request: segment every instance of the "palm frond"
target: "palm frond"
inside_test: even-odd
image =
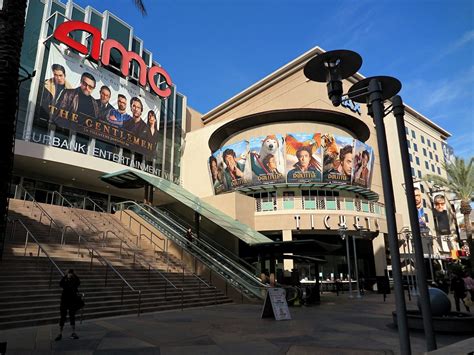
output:
[[[133,0],[134,4],[143,16],[146,16],[147,14],[147,12],[143,1],[141,0]]]

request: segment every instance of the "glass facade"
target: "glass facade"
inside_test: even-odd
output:
[[[88,22],[103,32],[106,38],[114,39],[123,45],[125,49],[139,54],[148,66],[152,63],[158,65],[150,51],[144,49],[143,41],[134,36],[133,28],[107,11],[102,14],[90,7],[83,9],[71,2],[65,4],[57,0],[29,0],[24,45],[22,51],[21,64],[29,73],[36,69],[36,75],[33,80],[24,82],[20,88],[20,108],[17,120],[17,138],[49,145],[55,140],[54,146],[94,156],[100,159],[112,160],[127,165],[146,170],[176,183],[180,182],[180,153],[183,137],[186,107],[185,97],[177,92],[175,87],[171,86],[172,93],[165,101],[152,92],[158,123],[157,141],[153,156],[146,156],[141,152],[95,138],[68,128],[63,128],[51,123],[48,107],[40,107],[46,91],[47,81],[52,81],[52,70],[47,64],[51,49],[55,42],[51,37],[56,27],[66,20],[76,20]],[[124,78],[120,71],[122,56],[118,50],[111,49],[111,66],[105,68],[117,76],[116,81],[119,86],[128,86],[127,82],[136,85],[139,74],[139,65],[133,61],[130,65],[130,77]],[[91,48],[91,39],[87,33],[78,31],[71,32],[73,38]],[[155,78],[163,89],[166,85],[161,77]],[[78,88],[78,80],[69,83],[71,88]],[[99,88],[94,88],[94,98],[99,97]],[[44,45],[37,46],[40,38],[44,38]],[[144,88],[150,97],[150,89],[148,86]],[[67,68],[65,75],[67,83],[69,73]],[[36,101],[36,105],[29,103]],[[81,149],[77,150],[78,145]]]

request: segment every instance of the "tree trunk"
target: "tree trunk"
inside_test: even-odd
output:
[[[470,254],[469,258],[470,262],[470,272],[472,273],[474,270],[474,250],[472,236],[472,230],[470,218],[470,213],[468,214],[464,214],[464,221],[467,240],[467,242],[469,249]]]
[[[0,11],[0,125],[0,260],[3,254],[6,231],[9,195],[13,164],[14,152],[15,132],[18,92],[18,80],[21,50],[23,38],[27,0],[3,0],[3,7]]]

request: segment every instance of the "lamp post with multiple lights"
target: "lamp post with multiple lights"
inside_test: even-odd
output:
[[[401,82],[394,78],[386,76],[376,76],[364,79],[353,85],[346,94],[352,101],[367,104],[369,115],[373,118],[375,126],[382,174],[382,181],[386,212],[389,245],[393,272],[397,321],[399,333],[400,350],[402,354],[410,354],[411,351],[402,278],[395,214],[395,205],[393,188],[384,121],[383,120],[387,113],[384,107],[384,101],[393,97],[401,90]],[[426,278],[424,271],[424,262],[418,223],[418,217],[414,221],[413,216],[417,216],[417,211],[414,202],[413,184],[409,160],[403,120],[404,111],[403,104],[399,96],[393,99],[393,111],[397,121],[398,132],[400,137],[400,121],[403,128],[403,138],[399,138],[405,180],[407,197],[410,214],[410,219],[415,247],[415,255],[417,266],[417,273],[419,285],[421,309],[428,351],[436,349],[436,343],[431,322],[431,310]],[[329,98],[334,106],[339,106],[342,101],[343,93],[342,80],[354,75],[361,68],[362,60],[359,54],[348,50],[334,50],[319,55],[312,59],[305,65],[304,73],[308,79],[318,82],[326,82]]]

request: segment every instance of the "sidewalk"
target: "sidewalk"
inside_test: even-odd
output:
[[[392,325],[391,313],[395,308],[394,296],[389,294],[385,304],[381,295],[369,294],[360,299],[348,299],[347,292],[338,296],[331,293],[326,293],[321,296],[322,304],[318,306],[290,308],[292,321],[280,321],[261,319],[261,305],[230,305],[146,314],[139,316],[128,316],[86,321],[77,325],[78,340],[69,339],[70,329],[66,324],[62,340],[58,342],[53,341],[58,331],[58,325],[51,325],[0,331],[0,342],[7,341],[7,355],[14,354],[157,354],[165,355],[184,354],[259,354],[399,354],[399,342],[397,330]],[[410,331],[412,354],[423,354],[426,348],[423,332]],[[469,335],[459,335],[437,334],[438,349],[469,338]],[[407,301],[407,309],[416,309],[416,300]],[[457,351],[450,350],[449,354],[454,355]]]

